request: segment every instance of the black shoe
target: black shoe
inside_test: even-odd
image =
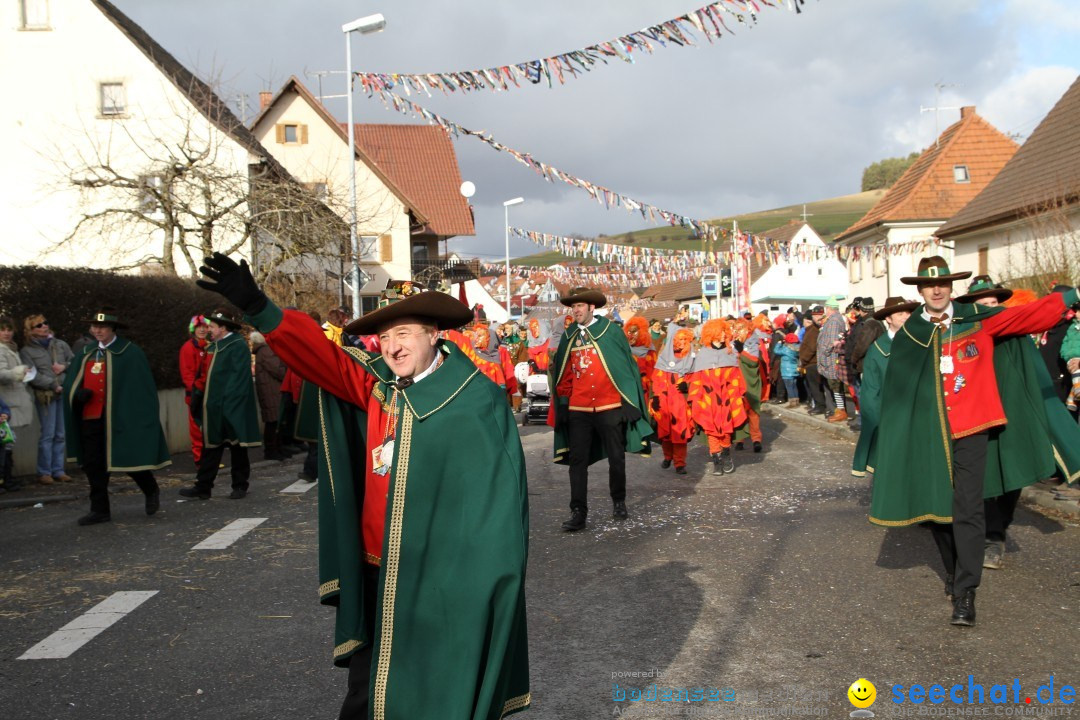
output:
[[[953,588],[954,580],[954,575],[950,574],[946,574],[945,583],[945,588],[944,593],[949,602],[953,602],[954,598],[954,592]]]
[[[297,474],[297,478],[306,482],[311,483],[316,482],[317,478],[310,475],[302,471]]]
[[[756,453],[760,453],[762,450],[762,443],[759,441],[753,441],[753,452]]]
[[[84,526],[108,522],[111,520],[111,515],[107,513],[100,513],[91,511],[91,512],[77,520],[78,525]]]
[[[963,626],[974,626],[976,618],[975,601],[975,590],[968,590],[961,596],[954,601],[954,608],[950,623],[954,625]]]
[[[711,457],[713,464],[713,475],[722,475],[723,471],[721,462],[720,457],[720,453],[713,453]]]
[[[661,462],[661,467],[664,469],[671,467],[672,461],[671,459],[666,459],[666,458]]]
[[[738,441],[735,445],[735,449],[740,450],[741,450],[745,449],[744,442],[742,441]]]
[[[825,413],[825,411],[819,407],[814,407],[807,411],[809,415],[820,415]]]
[[[613,506],[613,517],[617,519],[623,520],[628,518],[628,514],[625,502],[623,501],[614,501]]]
[[[857,417],[855,422],[849,423],[849,429],[856,432],[861,431],[861,422]]]
[[[184,497],[191,498],[196,498],[200,500],[208,500],[211,496],[210,491],[204,490],[197,487],[192,487],[190,488],[183,488],[179,490],[179,494]]]
[[[675,473],[678,474],[682,475],[686,475],[687,473],[685,466],[677,466],[675,469]]]
[[[247,494],[247,490],[242,488],[234,488],[231,492],[228,498],[233,500],[240,499],[244,498]]]
[[[145,495],[145,511],[148,516],[152,516],[159,510],[160,504],[160,491],[155,491]]]
[[[584,529],[586,525],[587,512],[583,510],[573,510],[570,518],[562,524],[562,529],[565,531],[576,531]]]
[[[735,469],[734,459],[730,447],[722,450],[720,454],[720,458],[723,471],[728,474],[733,473]]]
[[[983,567],[991,569],[1001,569],[1003,566],[1004,546],[1004,542],[994,541],[989,541],[985,543]]]

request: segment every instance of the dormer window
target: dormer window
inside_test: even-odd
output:
[[[20,29],[25,30],[47,30],[51,29],[49,22],[49,9],[47,0],[21,0],[20,5],[20,18],[21,22]]]
[[[953,169],[954,175],[954,181],[957,183],[970,183],[970,178],[967,165],[954,165]]]

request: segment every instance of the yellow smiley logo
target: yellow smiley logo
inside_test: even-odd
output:
[[[864,678],[860,678],[851,685],[848,690],[848,697],[853,706],[857,708],[864,709],[870,707],[874,702],[876,698],[876,689],[874,685]]]

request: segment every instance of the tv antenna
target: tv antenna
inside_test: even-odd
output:
[[[932,107],[924,107],[920,106],[920,113],[933,111],[935,118],[935,142],[936,146],[940,146],[939,111],[944,109],[951,110],[959,110],[960,106],[948,106],[944,107],[940,106],[940,96],[942,89],[960,87],[959,84],[946,83],[939,81],[934,84],[935,90],[935,105]]]

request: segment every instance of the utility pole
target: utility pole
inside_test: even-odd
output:
[[[247,120],[247,114],[246,95],[240,94],[235,97],[240,110],[240,118],[242,123],[246,126]]]

